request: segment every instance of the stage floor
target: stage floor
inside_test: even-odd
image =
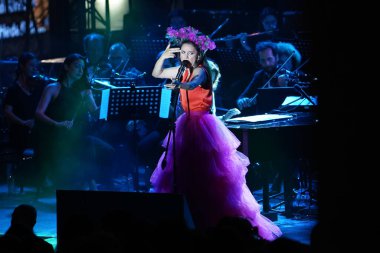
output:
[[[21,204],[30,204],[37,208],[37,223],[34,228],[35,233],[56,247],[57,237],[56,201],[55,192],[42,194],[39,198],[36,198],[35,189],[28,187],[24,188],[24,193],[15,193],[11,195],[8,194],[8,188],[6,184],[0,184],[0,235],[4,234],[10,225],[11,217],[14,208]],[[310,244],[310,234],[317,221],[317,208],[314,200],[307,199],[307,196],[299,196],[293,200],[295,209],[293,218],[286,218],[282,213],[284,210],[284,205],[281,205],[272,210],[279,215],[277,215],[278,218],[275,222],[283,232],[283,236],[306,244]],[[270,199],[270,205],[275,206],[283,200],[282,195]],[[253,191],[253,194],[258,201],[263,198],[261,190]]]

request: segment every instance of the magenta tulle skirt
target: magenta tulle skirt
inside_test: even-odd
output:
[[[176,121],[175,147],[176,161],[175,169],[176,175],[175,179],[177,192],[184,195],[188,203],[195,224],[198,228],[202,229],[214,226],[224,217],[243,217],[249,220],[253,226],[257,227],[260,235],[263,239],[273,240],[282,235],[281,231],[272,221],[260,214],[260,207],[246,184],[245,176],[250,159],[236,149],[241,143],[230,130],[215,116],[207,112],[191,112],[190,116],[186,113],[182,114]],[[159,193],[174,193],[173,182],[174,171],[173,142],[173,135],[171,135],[168,152],[166,159],[166,166],[162,169],[162,163],[165,156],[165,151],[159,160],[158,164],[151,177],[153,191]],[[165,148],[168,140],[169,133],[163,142]]]

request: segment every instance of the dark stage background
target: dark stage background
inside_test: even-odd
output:
[[[156,85],[157,81],[150,77],[156,55],[166,46],[165,30],[169,23],[169,13],[177,8],[185,18],[188,24],[197,28],[207,34],[211,33],[227,19],[230,20],[215,34],[214,38],[222,38],[228,35],[236,35],[242,33],[253,33],[259,31],[258,16],[259,10],[265,6],[272,6],[282,13],[281,25],[285,29],[292,29],[296,34],[296,39],[291,41],[300,50],[304,60],[310,59],[302,70],[318,77],[320,126],[317,132],[317,152],[320,187],[319,191],[320,219],[324,231],[330,242],[337,245],[344,244],[352,231],[359,231],[358,226],[348,221],[354,215],[346,209],[353,199],[355,186],[359,185],[362,177],[357,169],[364,167],[358,150],[365,145],[357,145],[358,121],[354,116],[359,114],[358,100],[354,103],[347,103],[349,97],[360,97],[356,89],[347,86],[354,71],[350,57],[354,53],[347,54],[347,42],[342,46],[342,38],[348,38],[354,19],[351,13],[355,13],[356,7],[325,1],[289,0],[255,1],[246,0],[176,1],[128,0],[130,12],[123,17],[123,29],[112,31],[99,27],[89,27],[89,21],[84,1],[64,0],[50,0],[48,5],[49,25],[37,35],[26,32],[22,36],[4,37],[4,26],[1,26],[0,57],[0,103],[6,88],[9,84],[11,70],[16,66],[14,61],[22,51],[29,50],[36,52],[41,59],[61,57],[73,52],[83,53],[82,39],[85,34],[96,31],[107,36],[110,43],[122,41],[132,48],[132,61],[137,68],[148,73],[147,78],[149,84]],[[238,41],[234,41],[233,49],[229,48],[224,42],[218,41],[216,50],[210,52],[209,57],[215,60],[221,68],[224,94],[222,106],[229,108],[234,106],[234,101],[250,80],[258,67],[254,54],[242,48]],[[22,19],[25,15],[0,13],[0,25],[8,24],[15,19]],[[3,117],[0,113],[1,133],[4,133]],[[46,66],[50,74],[55,75],[54,67]],[[247,41],[254,46],[256,37],[250,37]]]

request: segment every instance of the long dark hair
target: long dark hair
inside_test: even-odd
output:
[[[63,68],[59,76],[58,81],[59,82],[61,83],[66,77],[67,75],[67,71],[65,68],[65,66],[69,66],[74,62],[78,60],[83,60],[84,64],[85,64],[82,77],[76,82],[83,82],[87,83],[89,82],[88,79],[87,68],[86,64],[85,57],[80,54],[76,53],[74,53],[69,55],[65,58],[65,59],[63,63]]]

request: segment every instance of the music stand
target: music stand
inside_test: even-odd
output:
[[[120,78],[116,77],[118,78],[110,78],[110,84],[117,87],[132,87],[136,86],[136,79],[134,78]]]
[[[159,116],[161,104],[160,106],[162,87],[154,86],[141,86],[137,87],[133,86],[131,87],[121,87],[103,90],[102,94],[99,119],[110,120],[134,120],[134,128],[133,132],[135,149],[137,152],[137,141],[136,120],[143,119],[152,119],[160,117]],[[135,177],[134,184],[136,191],[139,191],[138,169],[136,163],[134,174]]]

